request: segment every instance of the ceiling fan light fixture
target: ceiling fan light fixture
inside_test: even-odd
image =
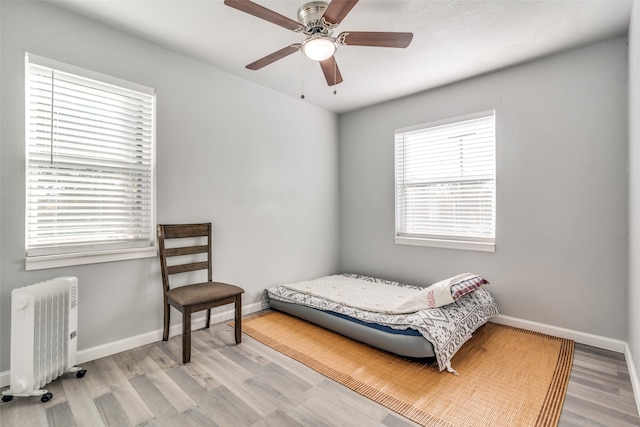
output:
[[[333,56],[337,48],[335,41],[330,37],[323,36],[319,37],[313,37],[304,41],[302,45],[302,52],[310,59],[316,61],[323,61]]]

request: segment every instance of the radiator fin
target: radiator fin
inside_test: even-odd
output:
[[[76,277],[62,277],[12,290],[10,390],[3,392],[3,396],[41,396],[48,392],[40,388],[68,371],[79,371],[74,366],[77,359],[77,334],[78,282]]]

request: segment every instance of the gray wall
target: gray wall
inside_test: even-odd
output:
[[[629,32],[629,50],[630,54],[629,61],[629,152],[629,267],[628,342],[631,355],[631,361],[636,370],[630,374],[635,374],[635,384],[640,384],[640,377],[637,371],[640,367],[640,119],[640,58],[640,5],[639,1],[634,1]],[[640,390],[636,390],[636,395],[640,394]]]
[[[622,340],[627,338],[626,286],[627,276],[627,39],[618,38],[340,116],[340,224],[341,270],[376,275],[420,285],[429,284],[458,273],[470,271],[486,277],[504,315]],[[497,152],[497,216],[496,253],[490,253],[399,245],[394,245],[394,129],[494,108],[496,112]]]
[[[161,328],[160,279],[156,259],[109,263],[29,272],[24,271],[24,50],[157,88],[158,94],[158,222],[213,221],[214,225],[216,279],[233,281],[247,288],[245,303],[256,302],[262,289],[272,284],[350,270],[424,285],[465,270],[483,274],[493,283],[489,286],[506,315],[618,339],[627,340],[627,54],[626,38],[616,39],[341,116],[338,128],[336,116],[45,4],[0,1],[0,371],[8,370],[10,293],[13,288],[60,275],[74,275],[80,278],[80,348],[91,348]],[[498,168],[497,253],[487,253],[394,245],[393,129],[490,108],[497,108]],[[636,259],[640,246],[638,227],[640,170],[638,124],[631,123],[631,182],[629,210],[631,259]],[[638,266],[630,263],[629,342],[637,366],[640,361],[640,282]],[[631,46],[640,46],[637,1],[632,20]],[[632,81],[631,111],[637,113],[640,97],[637,78]],[[631,66],[639,67],[638,53],[632,53]]]
[[[39,2],[1,2],[1,92],[2,106],[0,144],[1,173],[0,354],[0,372],[9,369],[10,315],[10,293],[13,288],[65,274],[79,277],[79,350],[114,342],[162,328],[162,296],[158,262],[156,258],[24,272],[24,52],[29,52],[157,88],[157,218],[159,222],[212,221],[214,225],[214,279],[233,282],[245,287],[244,304],[258,303],[262,289],[278,283],[335,273],[338,263],[337,117],[333,114],[250,83],[148,43]],[[181,316],[174,315],[174,324]]]

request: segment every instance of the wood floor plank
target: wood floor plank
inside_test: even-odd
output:
[[[331,419],[325,416],[319,416],[316,412],[309,408],[309,405],[304,405],[287,412],[287,416],[297,422],[299,426],[329,427],[335,427],[335,425]]]
[[[200,427],[205,426],[216,427],[220,425],[216,423],[198,407],[194,407],[188,409],[181,413],[172,416],[162,422],[162,426],[179,427]]]
[[[27,425],[30,427],[44,427],[48,426],[48,421],[44,406],[38,397],[15,397],[10,402],[0,403],[0,426],[23,426]]]
[[[277,364],[293,375],[303,378],[308,382],[315,385],[324,381],[326,377],[319,373],[310,369],[303,364],[290,358],[290,357],[278,352],[272,348],[268,347],[249,336],[243,336],[242,348],[249,348],[251,352],[257,355],[256,357],[260,357]]]
[[[206,389],[191,376],[184,367],[189,365],[185,365],[167,369],[165,372],[175,383],[179,387],[198,405],[204,400],[208,398],[211,390]]]
[[[92,399],[94,399],[98,397],[111,392],[112,390],[110,383],[105,377],[108,371],[97,367],[95,361],[84,364],[83,368],[86,368],[88,373],[82,378]]]
[[[144,422],[137,425],[136,427],[161,427],[161,426],[160,422],[157,419],[153,418],[155,419],[148,420]]]
[[[584,344],[579,343],[575,343],[575,349],[577,353],[586,355],[593,358],[601,357],[601,360],[613,361],[616,360],[622,362],[626,369],[625,354],[595,347]]]
[[[68,403],[65,398],[65,400],[57,404],[46,409],[46,413],[48,425],[53,427],[58,426],[71,426],[75,424],[74,418]],[[52,399],[53,401],[58,399]]]
[[[579,362],[575,362],[573,369],[575,374],[579,374],[582,373],[584,378],[590,377],[594,379],[594,380],[601,379],[609,383],[616,382],[620,385],[627,384],[629,380],[629,376],[624,374],[624,372],[621,376],[617,370],[613,369],[609,372],[605,372],[604,370],[600,369],[595,370],[593,366],[580,365]]]
[[[246,386],[245,382],[254,376],[217,353],[216,357],[210,357],[209,355],[199,354],[192,357],[192,361],[199,363],[206,369],[223,385],[233,393],[241,398],[248,403],[251,408],[263,416],[267,415],[277,409],[277,405],[275,405],[269,400],[265,399],[265,396],[260,395],[256,390]]]
[[[220,353],[226,356],[236,364],[244,368],[245,370],[254,374],[253,378],[247,381],[256,385],[261,384],[267,384],[274,389],[268,393],[278,400],[280,395],[285,396],[295,402],[300,403],[304,396],[304,392],[313,386],[302,378],[287,371],[277,364],[272,362],[267,364],[262,364],[255,362],[261,358],[256,358],[251,352],[245,351],[242,352],[237,350],[240,346],[234,346],[219,350]]]
[[[394,414],[388,414],[382,419],[382,424],[388,427],[409,427],[417,425],[409,420],[401,416]]]
[[[237,369],[239,374],[243,375],[245,379],[251,377],[251,373],[234,364],[234,363],[219,351],[226,348],[226,346],[221,347],[212,351],[212,344],[209,335],[205,334],[210,330],[202,330],[197,333],[192,334],[192,348],[199,351],[192,353],[192,357],[194,354],[197,356],[203,355],[222,364],[227,368],[231,367]]]
[[[305,395],[306,391],[314,386],[308,382],[302,377],[296,375],[292,375],[286,370],[276,363],[271,363],[263,367],[261,371],[256,374],[256,378],[265,383],[269,384],[280,393],[284,394],[294,401],[301,402]]]
[[[328,401],[330,406],[334,407],[336,412],[355,412],[359,414],[367,414],[367,418],[380,422],[388,414],[396,414],[381,405],[372,405],[369,399],[357,393],[352,392],[346,387],[332,380],[326,379],[316,387],[309,390],[308,394],[314,396],[315,399],[320,398]]]
[[[157,389],[149,378],[145,375],[139,375],[129,380],[129,381],[141,399],[149,409],[157,420],[167,418],[177,413],[176,409],[171,404],[161,392]]]
[[[111,356],[122,372],[125,378],[128,380],[139,375],[143,375],[144,371],[141,367],[142,362],[147,356],[148,349],[152,347],[157,347],[159,343],[152,343],[154,344],[147,345],[116,354]]]
[[[249,403],[242,399],[242,397],[235,394],[222,384],[211,392],[207,400],[200,405],[203,410],[210,415],[212,420],[221,426],[250,426],[262,419],[263,415],[254,410]]]
[[[167,341],[161,341],[155,344],[160,344],[160,346],[166,354],[170,355],[175,361],[182,362],[182,344],[181,335],[178,335],[171,338]]]
[[[95,404],[106,426],[125,426],[134,424],[136,423],[131,422],[121,405],[112,393],[106,393],[94,399]]]
[[[580,383],[577,379],[567,387],[567,395],[578,396],[583,400],[594,404],[603,405],[611,409],[634,415],[637,411],[635,403],[621,398],[619,390],[612,386],[603,384],[601,382],[595,383]]]
[[[62,385],[74,419],[78,425],[96,426],[96,427],[105,425],[99,412],[95,405],[85,384],[85,382],[76,378],[61,377]]]
[[[128,369],[123,370],[121,365],[117,364],[118,357],[111,357],[95,360],[94,365],[95,369],[86,375],[82,380],[95,377],[99,378],[113,395],[122,407],[131,423],[135,425],[143,422],[154,417],[153,413],[142,399],[140,395],[134,388],[131,382],[127,379]],[[87,382],[88,386],[94,383],[92,381]]]
[[[577,382],[590,386],[594,384],[602,383],[621,391],[632,391],[629,374],[626,372],[619,372],[613,375],[604,373],[591,369],[578,366],[574,366],[572,370],[572,374]]]
[[[282,410],[277,410],[260,420],[253,424],[252,427],[268,427],[272,426],[285,427],[298,427],[304,425],[313,425],[311,424],[304,424],[292,417],[286,412]]]
[[[582,419],[583,425],[600,425],[610,427],[614,427],[639,426],[640,424],[638,417],[620,412],[610,408],[605,405],[601,405],[579,398],[570,395],[566,395],[565,402],[563,409],[563,413],[571,414],[574,417],[578,416]],[[558,423],[560,427],[564,427],[562,423]]]
[[[164,351],[165,349],[159,346],[151,346],[148,350],[147,355],[163,370],[171,369],[172,368],[183,365],[181,359],[174,359],[171,354],[168,354]]]
[[[237,351],[238,346],[234,346],[219,350],[220,353],[237,365],[241,367],[247,371],[255,375],[256,374],[262,372],[263,368],[266,365],[263,363],[258,363],[255,357],[251,357],[251,353],[249,352],[242,353]]]
[[[245,381],[244,384],[250,394],[255,398],[261,397],[263,399],[263,403],[270,403],[272,410],[268,412],[268,414],[280,408],[287,410],[289,410],[301,402],[301,399],[291,398],[288,395],[281,392],[272,384],[259,377],[255,377]]]
[[[220,382],[218,381],[208,372],[199,364],[195,363],[190,363],[188,364],[184,364],[180,369],[184,370],[187,374],[193,378],[199,385],[208,391],[210,391],[220,385]]]
[[[226,348],[233,343],[231,342],[227,342],[217,336],[215,327],[213,328],[197,330],[192,333],[192,351],[209,353],[212,348],[216,351]],[[171,339],[180,339],[180,337],[178,336]]]
[[[344,403],[344,400],[338,401],[328,398],[328,396],[314,397],[307,400],[302,406],[308,410],[310,419],[321,419],[333,426],[356,426],[366,418],[368,427],[383,427],[381,421],[376,419],[369,414],[352,408],[345,404],[336,405],[336,403]],[[331,414],[330,418],[325,417],[327,414]]]
[[[226,354],[226,353],[233,352],[237,353],[241,356],[250,361],[254,364],[260,366],[264,366],[272,363],[272,360],[261,355],[260,352],[256,352],[251,346],[245,345],[232,345],[219,350],[229,358],[233,361],[234,357]]]
[[[175,408],[178,413],[181,413],[196,406],[196,403],[163,371],[149,356],[143,360],[142,365],[145,372],[145,376],[151,380],[154,385],[165,397],[170,404]]]
[[[209,354],[200,353],[192,357],[192,362],[194,358],[202,368],[210,375],[222,384],[229,383],[238,383],[249,379],[253,377],[253,374],[245,370],[228,359],[218,352],[214,352]]]

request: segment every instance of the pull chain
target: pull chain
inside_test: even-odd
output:
[[[298,55],[300,56],[301,82],[301,94],[300,98],[303,99],[305,99],[304,90],[304,55]]]
[[[335,59],[335,55],[334,57],[334,88],[337,83],[337,62]],[[335,96],[337,93],[337,89],[336,91],[335,87],[333,93]]]

